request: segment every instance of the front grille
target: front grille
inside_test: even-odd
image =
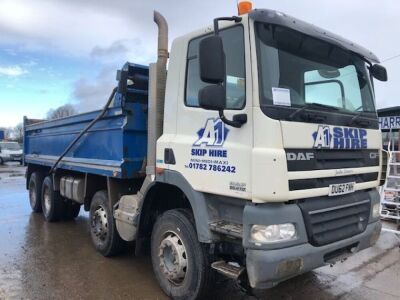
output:
[[[355,168],[375,166],[379,166],[379,155],[380,151],[376,149],[359,149],[355,150],[333,149],[286,149],[288,171],[304,171],[319,170],[332,169]]]
[[[309,240],[310,243],[315,246],[321,246],[351,237],[361,233],[366,229],[370,213],[370,202],[368,192],[360,191],[352,194],[332,197],[320,197],[309,199],[298,204],[302,212]]]
[[[329,185],[334,184],[346,183],[350,182],[361,183],[376,181],[378,178],[379,173],[375,172],[373,173],[356,174],[349,176],[341,176],[322,178],[300,179],[293,180],[289,180],[289,190],[291,191],[307,189],[311,189],[329,187]]]

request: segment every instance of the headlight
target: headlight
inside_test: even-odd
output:
[[[286,224],[270,225],[267,226],[263,225],[253,225],[251,229],[251,239],[255,242],[262,243],[266,243],[281,242],[289,240],[296,238],[296,230],[294,224],[290,223],[284,223]]]
[[[381,204],[377,203],[373,205],[372,212],[372,217],[374,218],[378,218],[380,215],[380,205]]]

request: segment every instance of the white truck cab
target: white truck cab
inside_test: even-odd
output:
[[[367,50],[331,33],[279,12],[268,10],[254,10],[240,17],[225,18],[218,28],[209,27],[178,38],[172,43],[166,89],[163,133],[157,143],[157,180],[178,186],[196,199],[191,202],[200,242],[207,243],[237,238],[243,255],[235,263],[246,268],[250,286],[258,288],[271,287],[286,279],[325,264],[334,262],[374,244],[380,234],[378,186],[381,172],[381,138],[375,106],[372,77],[385,81],[388,77],[383,67],[377,65],[378,58]],[[223,273],[232,265],[227,261],[212,266]]]

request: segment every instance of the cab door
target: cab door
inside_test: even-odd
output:
[[[218,112],[203,109],[199,107],[198,94],[200,89],[208,84],[200,80],[198,54],[200,41],[211,34],[195,37],[189,40],[186,55],[186,72],[183,96],[178,100],[177,107],[176,135],[171,141],[170,145],[176,160],[175,164],[169,166],[169,170],[174,170],[182,174],[194,189],[198,191],[241,198],[251,199],[250,181],[251,153],[253,141],[252,125],[251,76],[249,52],[248,27],[238,24],[220,30],[226,58],[226,81],[227,109],[223,112],[227,118],[232,120],[233,116],[237,114],[246,114],[249,121],[240,128],[235,128],[227,125],[219,117]]]

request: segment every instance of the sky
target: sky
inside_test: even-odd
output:
[[[49,110],[68,103],[73,104],[79,112],[100,108],[106,101],[112,88],[116,84],[115,73],[126,61],[145,64],[156,60],[157,27],[153,22],[152,13],[154,9],[160,11],[166,18],[169,24],[170,40],[191,31],[210,25],[214,17],[237,15],[236,0],[112,0],[0,0],[0,127],[11,127],[22,121],[24,114],[30,118],[44,118]],[[397,88],[397,84],[400,80],[400,55],[400,21],[400,0],[337,0],[333,1],[301,0],[254,0],[254,7],[278,10],[336,33],[371,50],[381,59],[389,74],[389,81],[385,83],[376,82],[377,107],[386,107],[400,104]]]

